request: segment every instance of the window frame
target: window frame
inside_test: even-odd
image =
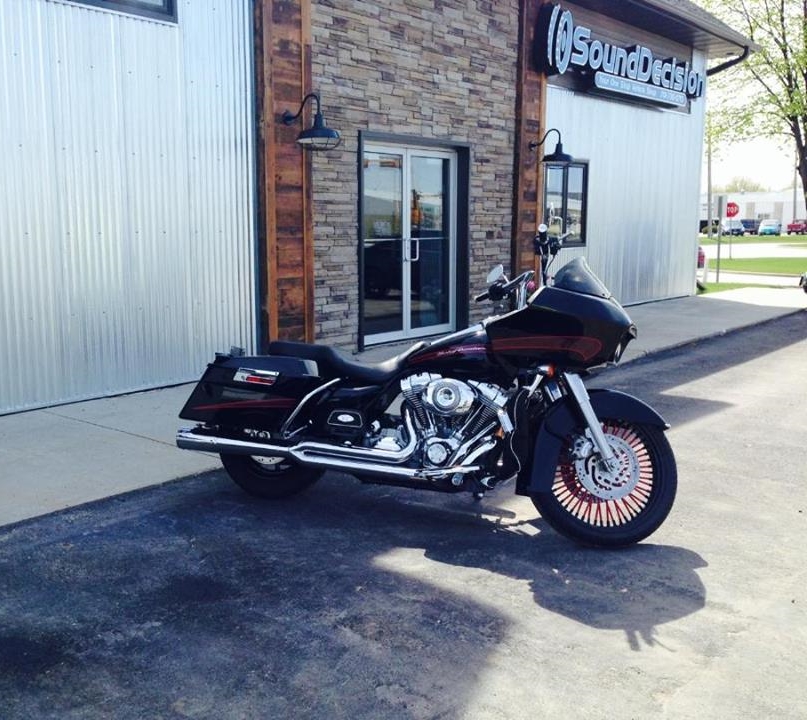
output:
[[[118,12],[124,14],[156,20],[160,20],[175,23],[177,22],[177,0],[161,0],[162,6],[158,7],[144,0],[67,0],[73,4],[83,5]]]
[[[564,222],[563,232],[567,232],[566,223],[568,216],[569,194],[569,168],[580,168],[582,172],[582,192],[580,212],[581,219],[580,224],[581,228],[579,239],[567,238],[564,242],[564,247],[584,247],[587,243],[587,221],[588,187],[589,161],[576,160],[570,163],[546,163],[544,170],[543,197],[543,221],[548,225],[548,214],[549,171],[554,170],[561,170],[563,174],[561,191],[562,205],[560,215]]]

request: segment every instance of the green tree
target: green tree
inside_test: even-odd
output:
[[[735,176],[726,185],[713,187],[713,192],[722,193],[749,192],[763,192],[769,189],[760,183],[746,177]]]
[[[730,70],[715,76],[719,111],[712,114],[722,117],[734,137],[769,136],[790,136],[795,144],[798,171],[807,202],[807,0],[699,0],[702,6],[753,41],[760,48],[744,61]]]

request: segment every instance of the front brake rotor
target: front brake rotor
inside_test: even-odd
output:
[[[581,436],[574,444],[573,450],[574,466],[578,480],[593,496],[605,500],[613,500],[620,499],[630,494],[637,486],[639,479],[639,462],[631,445],[621,438],[606,433],[606,439],[614,455],[615,460],[614,469],[610,470],[602,460],[593,443],[586,438]]]

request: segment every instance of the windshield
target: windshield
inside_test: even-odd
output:
[[[561,268],[555,276],[554,287],[579,293],[610,299],[611,293],[607,288],[592,271],[583,257],[573,259]]]

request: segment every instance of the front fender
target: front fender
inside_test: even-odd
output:
[[[529,482],[525,488],[520,488],[524,495],[548,491],[552,485],[558,460],[564,439],[576,427],[580,427],[582,419],[572,397],[567,398],[552,406],[544,417],[535,440],[532,465]],[[651,407],[637,398],[622,392],[605,389],[589,390],[591,404],[598,418],[607,418],[623,420],[629,422],[656,426],[666,429],[670,427],[661,416]]]

